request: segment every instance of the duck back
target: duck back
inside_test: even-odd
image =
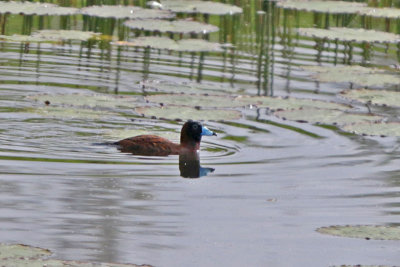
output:
[[[154,156],[160,156],[175,155],[179,154],[180,150],[180,145],[174,143],[165,138],[153,135],[141,135],[133,137],[124,139],[115,143],[117,145],[120,147],[121,152],[127,152],[131,153],[135,155]]]

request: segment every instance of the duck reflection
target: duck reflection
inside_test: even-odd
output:
[[[214,172],[215,168],[202,167],[200,164],[199,153],[187,153],[185,154],[180,154],[179,157],[179,165],[180,175],[184,178],[199,178],[203,176],[207,176],[210,173]]]

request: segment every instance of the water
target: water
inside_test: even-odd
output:
[[[29,101],[25,96],[40,93],[64,93],[92,91],[108,93],[128,93],[142,97],[138,82],[148,79],[182,82],[191,80],[243,89],[245,93],[303,97],[338,101],[335,94],[347,88],[348,84],[317,84],[305,72],[298,68],[299,64],[315,65],[318,53],[310,40],[299,40],[294,44],[276,43],[272,46],[270,64],[264,65],[265,57],[260,61],[254,47],[244,41],[251,39],[244,30],[236,33],[241,50],[234,56],[215,53],[204,56],[153,51],[148,55],[143,49],[121,49],[96,46],[89,48],[84,44],[30,44],[29,50],[17,43],[0,43],[0,243],[22,243],[51,249],[57,258],[109,262],[124,262],[162,266],[322,266],[346,264],[379,264],[394,265],[400,262],[398,241],[356,239],[323,235],[315,231],[319,227],[334,225],[399,225],[399,156],[397,139],[343,135],[337,131],[302,123],[283,121],[272,116],[264,109],[247,108],[245,115],[234,124],[218,122],[206,122],[207,127],[218,131],[218,137],[203,137],[200,166],[216,170],[198,179],[186,179],[181,176],[178,156],[160,157],[134,156],[119,152],[115,147],[98,144],[107,141],[115,141],[106,134],[110,130],[130,128],[149,129],[160,128],[168,132],[179,133],[181,124],[138,117],[132,112],[105,120],[44,118],[24,110],[42,104]],[[376,52],[369,61],[376,66],[388,66],[397,60]],[[358,49],[354,47],[353,64],[364,61]],[[337,58],[327,52],[321,59],[331,65]],[[263,72],[256,73],[261,63]],[[226,136],[246,137],[233,139]]]

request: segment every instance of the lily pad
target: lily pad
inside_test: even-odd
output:
[[[52,254],[52,252],[46,249],[19,244],[8,245],[6,244],[0,244],[0,261],[3,262],[3,260],[9,259],[28,258],[26,259],[35,258],[39,258],[46,257]]]
[[[298,31],[300,35],[316,38],[333,40],[337,40],[349,42],[358,42],[381,43],[396,43],[400,42],[400,35],[395,34],[391,33],[372,30],[359,29],[349,28],[332,28],[328,29],[308,28],[299,28]]]
[[[117,114],[112,112],[88,109],[76,107],[56,107],[49,106],[45,107],[31,108],[25,110],[30,113],[36,114],[42,117],[54,118],[67,119],[99,119],[111,116],[116,116]]]
[[[385,71],[375,68],[368,68],[356,65],[352,66],[301,66],[301,68],[318,73],[312,76],[315,79],[321,82],[347,82],[361,85],[366,86],[383,86],[387,84],[400,84],[400,78],[398,75],[390,74],[385,73]]]
[[[161,8],[166,10],[170,10],[177,13],[198,13],[214,15],[231,15],[243,12],[243,9],[237,6],[226,4],[216,2],[206,1],[181,0],[180,0],[167,0],[165,1],[161,1]]]
[[[365,104],[370,103],[374,105],[378,105],[396,107],[400,107],[400,92],[395,91],[381,90],[356,89],[354,90],[346,90],[341,92],[341,96],[347,99],[351,100],[355,100]]]
[[[216,26],[212,25],[198,22],[194,21],[180,20],[171,21],[161,20],[129,20],[124,23],[124,25],[132,29],[135,29],[147,31],[156,31],[161,32],[180,33],[184,34],[195,33],[201,33],[205,34],[218,31],[220,29]]]
[[[346,225],[344,226],[335,226],[323,227],[316,229],[319,233],[337,236],[345,237],[358,238],[378,240],[400,240],[400,227],[390,226],[361,225]]]
[[[281,1],[277,3],[277,6],[286,9],[298,10],[302,10],[310,12],[315,12],[335,14],[346,14],[357,13],[361,9],[368,5],[364,3],[351,2],[339,1]]]
[[[67,7],[61,7],[57,5],[48,3],[29,2],[27,1],[22,2],[6,1],[0,1],[0,14],[10,13],[11,14],[39,15],[73,15],[79,13],[79,9],[75,8]]]
[[[142,114],[148,117],[152,117],[168,119],[173,120],[177,119],[184,120],[192,119],[193,120],[210,120],[214,121],[233,120],[241,118],[241,112],[234,110],[208,109],[199,109],[188,107],[140,107],[135,109],[136,113]]]
[[[19,244],[13,245],[4,244],[0,244],[0,258],[1,266],[7,266],[30,267],[41,267],[45,266],[60,267],[70,266],[83,267],[139,267],[139,265],[132,264],[104,263],[98,263],[100,262],[93,263],[89,262],[51,259],[45,259],[53,253],[46,249]],[[151,267],[148,265],[140,265],[142,267]]]
[[[137,99],[133,97],[127,96],[121,96],[101,94],[89,94],[77,93],[75,94],[45,94],[33,95],[26,97],[29,99],[44,103],[47,101],[52,105],[67,105],[87,107],[94,108],[98,107],[113,108],[120,107],[133,108]]]
[[[57,42],[67,40],[73,40],[86,41],[93,38],[100,36],[100,33],[89,32],[85,32],[72,30],[41,30],[29,35],[14,35],[8,36],[4,35],[0,35],[0,39],[16,42]]]
[[[172,49],[172,50],[186,52],[205,52],[218,51],[222,51],[223,46],[221,44],[217,43],[210,42],[202,39],[183,39],[178,41],[177,40],[178,46],[176,49]]]
[[[141,85],[144,91],[149,92],[156,92],[179,93],[193,94],[198,93],[207,93],[215,95],[223,95],[231,93],[236,93],[237,89],[225,86],[208,84],[196,83],[188,83],[190,82],[183,83],[179,83],[167,81],[154,81],[156,80],[151,81],[147,80],[149,81],[142,82]]]
[[[165,50],[193,52],[221,51],[222,46],[218,43],[215,43],[200,39],[185,39],[176,41],[169,38],[163,37],[139,37],[129,42],[123,41],[113,42],[112,44],[120,46],[145,47],[156,49],[165,49]]]
[[[287,98],[278,97],[256,96],[239,96],[234,99],[235,102],[240,102],[247,105],[255,105],[258,107],[264,107],[272,110],[289,109],[297,109],[305,107],[318,108],[324,109],[345,110],[350,109],[351,106],[343,104],[338,103],[312,99],[298,98],[287,97]]]
[[[170,19],[175,17],[175,14],[167,10],[151,9],[144,9],[140,7],[134,6],[121,6],[103,5],[101,6],[92,6],[86,7],[81,9],[81,13],[85,15],[97,17],[110,18],[116,18],[121,19],[125,18],[134,19]]]
[[[344,110],[349,108],[349,106],[337,103],[316,100],[308,99],[288,98],[257,96],[243,96],[233,97],[225,96],[203,95],[175,94],[151,95],[146,97],[146,100],[150,101],[150,102],[184,106],[216,107],[220,108],[227,107],[241,107],[249,105],[254,105],[258,107],[265,107],[271,109],[295,109],[307,106],[308,107],[312,107],[330,109],[337,109]]]
[[[364,15],[372,17],[381,18],[387,18],[396,19],[400,18],[400,9],[396,8],[388,8],[390,7],[383,8],[367,7],[369,8],[365,8],[361,9],[358,13],[361,15]]]
[[[310,108],[303,108],[301,109],[296,109],[286,110],[274,112],[274,115],[280,118],[295,121],[312,123],[321,124],[328,124],[341,125],[355,123],[359,122],[372,121],[372,122],[379,121],[383,119],[383,117],[375,115],[367,114],[358,114],[345,112],[337,110],[322,109]]]
[[[380,136],[400,137],[400,123],[398,122],[363,122],[365,123],[360,123],[344,125],[341,129],[347,132],[349,132],[361,135]]]
[[[96,263],[81,261],[60,260],[54,259],[10,259],[8,260],[1,260],[2,266],[6,266],[29,267],[41,267],[45,266],[58,267],[65,267],[69,266],[78,267],[146,267],[150,267],[150,265],[141,265],[129,264],[107,263],[100,263],[96,262]]]

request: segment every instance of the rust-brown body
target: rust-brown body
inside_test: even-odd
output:
[[[136,155],[144,155],[151,156],[156,155],[160,156],[175,155],[180,154],[181,149],[179,144],[176,144],[164,138],[158,136],[152,135],[141,135],[125,139],[116,143],[119,145],[122,152],[130,152]]]
[[[129,152],[135,155],[154,156],[159,156],[178,155],[190,153],[195,153],[199,150],[200,146],[201,138],[201,124],[196,122],[189,121],[183,125],[181,132],[180,144],[174,143],[165,138],[153,135],[141,135],[121,140],[115,143],[119,148],[123,152]],[[195,123],[197,126],[196,128]]]

